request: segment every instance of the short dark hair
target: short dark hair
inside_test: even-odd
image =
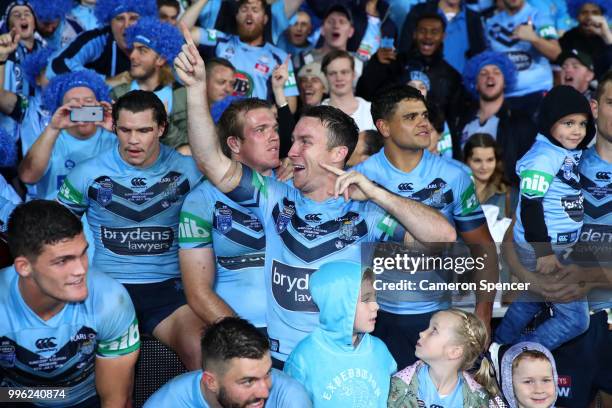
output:
[[[382,135],[376,130],[370,129],[362,132],[364,136],[365,149],[364,154],[371,156],[379,152],[384,145],[384,141]]]
[[[26,203],[18,205],[13,211],[8,221],[7,230],[7,239],[10,250],[13,257],[24,256],[31,260],[35,260],[42,252],[44,245],[53,245],[64,239],[72,239],[83,231],[82,223],[70,210],[57,202],[46,200],[33,200]]]
[[[203,370],[208,370],[215,369],[223,371],[223,363],[233,358],[243,358],[259,360],[268,352],[270,346],[267,337],[260,332],[256,327],[244,319],[236,317],[226,317],[209,327],[204,334],[201,340],[202,360],[202,366]]]
[[[168,133],[168,119],[165,106],[155,93],[149,91],[133,90],[121,96],[114,104],[112,110],[113,128],[115,132],[120,110],[126,110],[133,113],[139,113],[151,109],[153,112],[153,117],[158,126],[164,126],[164,132],[162,136],[163,137]]]
[[[446,28],[447,24],[444,18],[439,14],[435,12],[427,12],[418,16],[415,23],[415,29],[421,21],[428,19],[436,20],[440,22],[442,24],[443,30],[444,31],[446,31]]]
[[[379,93],[374,96],[371,105],[371,113],[374,123],[380,119],[389,119],[395,112],[400,102],[406,99],[417,100],[423,102],[426,106],[426,101],[422,94],[417,89],[407,85],[394,85],[384,89]]]
[[[244,137],[244,116],[250,111],[263,108],[266,109],[272,109],[272,106],[270,102],[256,98],[249,98],[245,99],[239,100],[230,104],[221,116],[217,125],[217,132],[223,153],[228,157],[231,157],[231,151],[227,143],[228,138],[231,136],[235,136],[242,140]]]
[[[162,7],[163,6],[167,6],[172,7],[176,9],[179,14],[180,12],[180,5],[178,1],[179,0],[157,0],[157,5],[158,9]]]
[[[206,60],[205,65],[206,72],[209,72],[217,66],[223,66],[228,68],[232,70],[232,71],[236,71],[236,70],[232,63],[228,60],[224,58],[216,57],[214,57]]]
[[[345,146],[349,149],[345,159],[345,163],[350,157],[354,150],[358,140],[359,128],[353,119],[348,115],[339,109],[332,106],[321,105],[317,106],[307,107],[302,113],[302,117],[311,117],[319,119],[324,127],[327,129],[327,145],[328,149],[339,146]]]
[[[593,99],[599,102],[604,92],[606,85],[611,84],[612,86],[612,69],[610,69],[604,74],[598,82],[598,85]]]
[[[350,60],[351,68],[354,72],[355,66],[354,57],[348,52],[344,50],[332,50],[325,55],[322,61],[321,66],[321,71],[325,74],[327,74],[326,70],[329,64],[335,60],[341,58],[345,58]]]

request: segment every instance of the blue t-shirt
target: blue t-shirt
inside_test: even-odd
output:
[[[12,266],[0,271],[0,326],[0,374],[2,387],[34,387],[50,385],[69,388],[66,399],[40,404],[46,407],[63,407],[73,405],[92,397],[96,394],[94,373],[96,357],[110,358],[122,356],[138,350],[140,343],[138,325],[131,299],[123,286],[103,273],[91,270],[87,274],[88,297],[83,301],[76,303],[66,303],[62,310],[48,320],[44,320],[31,310],[22,297],[18,285],[18,275]]]
[[[578,241],[580,230],[583,224],[584,208],[578,165],[582,154],[581,150],[568,150],[553,144],[544,136],[539,133],[533,146],[516,164],[516,172],[520,179],[520,192],[518,209],[524,197],[531,199],[542,199],[545,222],[552,245],[571,245]],[[514,241],[528,249],[523,223],[520,212],[517,210],[517,218],[514,230]]]
[[[179,213],[185,197],[201,180],[202,176],[192,158],[182,155],[165,145],[161,145],[159,157],[154,164],[145,169],[133,167],[121,159],[117,145],[113,149],[78,165],[66,178],[58,194],[58,200],[80,216],[85,212],[95,240],[95,256],[92,262],[97,268],[124,283],[142,284],[162,281],[180,276],[178,261],[178,239]]]
[[[183,408],[207,408],[210,406],[203,397],[201,387],[201,381],[203,373],[201,369],[183,374],[173,379],[167,383],[150,397],[145,403],[143,408],[160,408],[164,407]],[[272,387],[268,399],[266,400],[265,407],[270,408],[310,408],[312,405],[303,387],[296,381],[281,371],[271,368]]]
[[[418,372],[418,379],[419,383],[418,392],[418,406],[425,408],[463,408],[463,397],[462,388],[463,380],[462,375],[458,375],[457,384],[451,393],[445,396],[441,396],[438,392],[429,374],[429,366],[423,363]]]
[[[227,59],[236,67],[234,96],[254,97],[266,100],[271,99],[272,92],[270,82],[272,73],[276,66],[284,62],[288,54],[270,43],[266,43],[262,46],[252,46],[242,42],[237,35],[229,35],[213,29],[200,29],[200,44],[204,46],[215,47],[215,56]],[[299,94],[292,64],[289,60],[289,76],[285,86],[285,96],[295,96]]]
[[[507,97],[520,96],[535,92],[547,91],[553,86],[553,79],[551,66],[547,58],[542,54],[529,42],[513,38],[513,31],[519,26],[531,21],[538,36],[545,39],[558,39],[558,35],[553,22],[549,15],[538,10],[526,3],[518,13],[510,15],[506,12],[500,12],[487,20],[486,32],[490,47],[493,51],[505,53],[514,63],[518,72],[516,86],[506,94]]]
[[[318,309],[309,291],[309,278],[322,264],[334,260],[361,260],[361,243],[391,240],[401,242],[405,234],[404,228],[392,217],[372,202],[345,201],[342,197],[335,199],[331,198],[323,202],[316,202],[304,196],[295,188],[270,177],[264,177],[243,165],[243,174],[239,186],[226,194],[230,199],[252,210],[263,224],[266,240],[265,276],[267,293],[267,324],[273,356],[284,361],[297,343],[313,330],[318,324]]]
[[[593,146],[584,152],[579,165],[580,181],[584,198],[584,223],[580,235],[580,243],[594,245],[592,252],[596,253],[594,261],[607,265],[612,265],[612,257],[609,250],[609,246],[612,241],[612,164],[600,157]],[[598,310],[612,307],[612,291],[597,290],[588,295],[592,299],[589,303],[591,310]],[[590,259],[593,255],[588,255]]]
[[[179,246],[181,250],[197,248],[213,248],[217,260],[214,290],[236,313],[258,327],[266,327],[266,294],[264,274],[265,248],[265,238],[262,224],[250,209],[233,202],[209,182],[206,181],[193,190],[186,198],[180,214],[179,237]]]
[[[466,168],[462,163],[435,155],[426,150],[417,166],[409,173],[404,172],[394,166],[387,158],[383,149],[353,168],[392,192],[412,199],[439,210],[458,231],[471,231],[487,223],[475,192],[475,186]],[[399,314],[416,314],[425,313],[450,307],[443,291],[431,291],[421,294],[417,291],[402,291],[380,290],[378,294],[378,300],[382,309],[388,312]],[[417,273],[411,275],[401,271],[386,271],[378,277],[384,282],[400,282],[404,280],[412,280],[418,282],[428,275],[434,275],[429,272]]]
[[[36,198],[54,200],[66,177],[76,165],[90,158],[96,157],[104,153],[116,149],[117,143],[117,138],[114,134],[100,127],[98,127],[93,135],[87,139],[79,139],[68,134],[66,130],[62,130],[57,138],[51,154],[47,168],[42,178],[35,184]]]

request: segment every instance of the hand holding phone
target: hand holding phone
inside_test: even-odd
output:
[[[73,108],[70,111],[70,120],[73,122],[99,122],[103,120],[104,116],[104,106],[81,106],[83,107]]]

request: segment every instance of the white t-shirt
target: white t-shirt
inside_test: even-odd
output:
[[[367,130],[376,130],[370,111],[371,103],[367,101],[360,97],[355,97],[358,101],[358,105],[357,110],[350,115],[355,121],[358,127],[360,132]],[[330,99],[328,98],[323,100],[321,104],[324,105],[330,105]]]

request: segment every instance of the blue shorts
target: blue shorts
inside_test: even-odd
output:
[[[153,331],[157,325],[170,315],[177,309],[187,303],[183,288],[182,282],[180,278],[174,278],[164,281],[146,284],[124,284],[131,298],[134,305],[141,333],[152,335]]]

